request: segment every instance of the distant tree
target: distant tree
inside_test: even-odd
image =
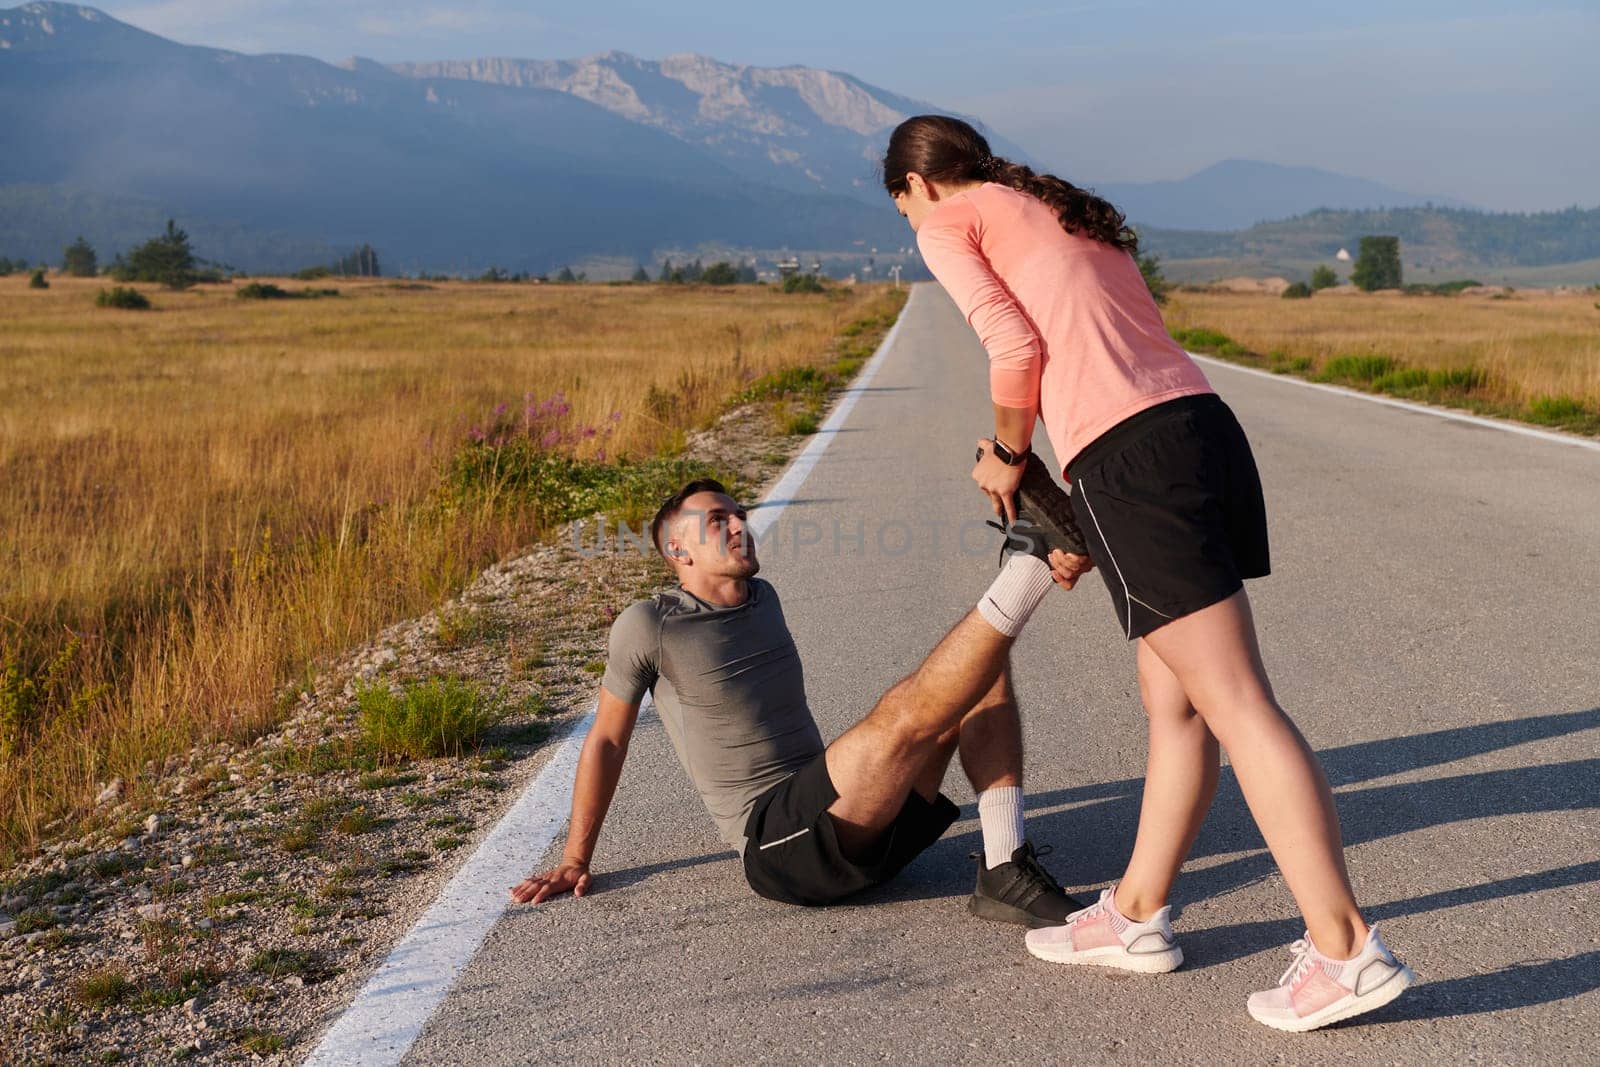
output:
[[[479,276],[478,280],[484,282],[502,282],[510,280],[510,275],[504,270],[496,266],[492,266]]]
[[[816,293],[826,291],[822,281],[815,273],[796,273],[788,274],[783,280],[782,287],[784,293]]]
[[[381,270],[375,250],[369,244],[363,244],[360,248],[341,258],[332,267],[333,272],[342,276],[371,277],[381,277]]]
[[[635,283],[647,283],[651,280],[649,274],[642,264],[637,266],[630,280]]]
[[[108,290],[102,290],[97,294],[96,305],[100,307],[117,308],[131,310],[145,310],[151,307],[150,301],[139,291],[130,287],[116,286]]]
[[[737,282],[744,284],[755,284],[758,280],[758,276],[754,266],[746,264],[739,267],[737,273]]]
[[[4,276],[8,275],[18,268],[9,258],[0,256],[0,276]]]
[[[310,281],[329,277],[332,272],[328,266],[312,266],[295,271],[292,276],[295,280]]]
[[[702,280],[704,272],[704,268],[700,259],[696,258],[694,262],[681,270],[684,282],[696,282]]]
[[[1363,236],[1360,240],[1358,255],[1351,274],[1351,282],[1364,291],[1401,288],[1402,283],[1402,270],[1400,256],[1400,240],[1398,236]]]
[[[119,258],[114,274],[121,281],[142,281],[162,284],[172,289],[184,289],[198,281],[197,261],[190,246],[187,234],[176,226],[174,220],[169,219],[164,233],[133,249],[124,261]]]
[[[45,276],[45,270],[42,268],[36,268],[31,274],[29,282],[29,287],[33,289],[49,289],[49,283]]]
[[[681,277],[675,270],[671,260],[669,259],[664,259],[659,277],[659,281],[666,283],[681,282]]]
[[[706,284],[717,285],[729,285],[736,284],[739,279],[737,270],[732,264],[725,261],[718,261],[705,268],[701,274],[700,280]]]
[[[1166,302],[1171,285],[1160,270],[1160,257],[1154,254],[1139,254],[1136,259],[1140,272],[1153,298],[1158,305]]]
[[[1286,299],[1297,299],[1310,298],[1313,292],[1312,288],[1306,283],[1297,281],[1287,286],[1280,296]]]
[[[99,270],[95,251],[81,235],[63,251],[63,273],[75,277],[94,277]]]
[[[1310,276],[1309,286],[1311,290],[1316,291],[1337,286],[1339,284],[1337,275],[1333,269],[1325,264],[1321,264],[1314,268]]]
[[[574,283],[579,281],[579,277],[572,270],[569,266],[564,266],[557,274],[553,281],[560,283]]]

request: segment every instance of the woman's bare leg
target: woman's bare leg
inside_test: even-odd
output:
[[[1229,598],[1166,625],[1143,639],[1179,681],[1193,706],[1228,754],[1247,804],[1304,917],[1313,942],[1327,957],[1348,958],[1359,952],[1368,929],[1359,912],[1348,878],[1334,801],[1326,777],[1306,741],[1275,700],[1261,658],[1247,596],[1242,589]],[[1179,838],[1181,830],[1174,826],[1165,836]]]
[[[1116,904],[1120,913],[1136,921],[1145,921],[1166,904],[1174,881],[1198,834],[1217,789],[1220,762],[1218,741],[1189,701],[1180,682],[1143,639],[1138,644],[1138,665],[1141,694],[1149,722],[1149,748],[1137,836],[1127,870],[1117,887]]]

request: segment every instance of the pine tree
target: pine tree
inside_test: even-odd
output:
[[[95,251],[81,235],[65,249],[63,255],[63,272],[72,277],[94,277],[99,270]]]
[[[1358,256],[1351,274],[1351,282],[1364,291],[1401,288],[1402,283],[1402,270],[1400,256],[1400,241],[1398,236],[1363,236],[1360,240]]]
[[[163,284],[172,289],[183,289],[194,284],[197,279],[196,261],[186,233],[176,227],[174,220],[169,219],[165,233],[146,242],[131,251],[119,272],[119,281],[143,281]]]

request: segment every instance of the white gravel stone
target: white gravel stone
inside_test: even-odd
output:
[[[115,802],[120,798],[123,790],[123,781],[119,776],[111,780],[101,791],[97,796],[95,802],[96,806],[101,806]]]
[[[161,825],[161,820],[158,814],[153,813],[148,816],[144,822],[145,833],[153,835],[158,831]]]

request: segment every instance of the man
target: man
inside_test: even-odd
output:
[[[893,877],[957,819],[957,807],[938,790],[955,751],[978,795],[984,845],[970,910],[985,918],[1037,927],[1056,924],[1080,907],[1041,866],[1022,832],[1020,723],[1009,677],[1009,647],[1053,581],[1070,588],[1089,561],[1049,549],[1066,543],[1051,522],[1066,510],[1037,507],[1018,518],[1041,526],[1042,536],[1009,541],[1035,553],[1012,552],[982,602],[949,632],[916,671],[889,690],[865,718],[825,748],[807,704],[801,663],[774,588],[759,577],[753,537],[746,536],[746,514],[715,480],[692,481],[662,505],[651,526],[652,541],[676,572],[679,588],[627,608],[612,626],[597,715],[580,755],[567,843],[559,865],[512,888],[513,901],[537,903],[568,890],[581,897],[591,887],[590,859],[620,775],[643,695],[650,690],[676,753],[726,842],[741,853],[747,882],[762,897],[799,905],[827,905]]]

